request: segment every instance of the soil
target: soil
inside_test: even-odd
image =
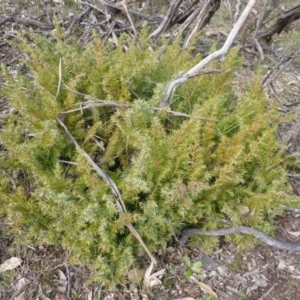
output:
[[[117,290],[110,291],[100,285],[94,284],[89,284],[90,272],[88,267],[70,265],[68,261],[69,252],[59,247],[48,247],[41,245],[34,247],[27,245],[15,247],[13,243],[13,237],[9,235],[9,225],[3,217],[0,221],[0,265],[13,257],[18,257],[22,259],[22,264],[10,271],[0,272],[0,299],[53,299],[57,300],[70,299],[117,299],[183,299],[213,299],[217,296],[220,299],[240,300],[244,299],[251,300],[286,300],[299,299],[298,285],[300,281],[300,252],[287,252],[274,249],[262,244],[253,247],[247,251],[240,251],[235,245],[228,243],[224,237],[220,239],[219,249],[207,255],[199,246],[191,244],[181,247],[174,240],[165,251],[159,251],[155,254],[159,262],[152,279],[153,286],[151,292],[143,290],[142,282],[145,270],[129,270],[124,284],[119,286]],[[35,1],[21,1],[17,6],[13,0],[0,5],[0,61],[11,70],[17,69],[19,60],[22,55],[10,42],[15,40],[17,33],[26,30],[34,31],[47,36],[49,30],[42,26],[36,26],[31,23],[17,22],[17,17],[25,17],[49,24],[49,19],[56,15],[65,29],[69,29],[77,13],[83,10],[82,6],[74,6],[62,11],[62,1],[44,1],[43,5]],[[276,220],[277,229],[276,238],[287,241],[300,241],[300,215],[289,211]],[[283,105],[284,109],[293,105],[299,105],[299,75],[294,69],[287,69],[280,78],[277,86],[283,95],[288,82],[295,96],[288,99],[289,106]],[[295,134],[295,124],[290,123],[283,128],[281,133],[283,141],[289,135],[293,138],[289,150],[294,151],[299,150],[299,130]],[[83,44],[89,40],[89,32],[83,21],[77,24],[73,33]],[[9,103],[3,97],[0,102],[0,119],[10,111]],[[248,52],[245,64],[251,66],[259,59]],[[296,195],[300,195],[298,189],[299,183],[297,175],[291,182]],[[1,20],[8,16],[14,17],[8,22],[1,25]],[[191,270],[199,260],[201,268]],[[299,22],[295,25],[294,30],[300,29]],[[300,68],[299,60],[294,66]],[[0,79],[0,88],[4,83]],[[282,104],[287,104],[285,97]],[[31,4],[26,6],[24,2]],[[275,55],[272,59],[277,60]]]

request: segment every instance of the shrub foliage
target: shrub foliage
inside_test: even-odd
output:
[[[187,226],[200,226],[207,229],[219,228],[218,218],[226,218],[234,224],[245,224],[272,234],[273,229],[272,220],[280,211],[280,203],[289,203],[292,199],[283,157],[283,149],[277,140],[278,113],[267,101],[263,93],[258,76],[250,82],[246,92],[237,96],[233,91],[235,72],[241,65],[237,49],[230,51],[224,63],[214,62],[209,67],[221,68],[221,73],[192,79],[176,91],[171,109],[189,114],[189,118],[170,114],[167,109],[154,110],[160,101],[165,84],[175,75],[190,68],[201,58],[192,49],[181,51],[179,39],[169,46],[164,42],[157,48],[148,41],[146,29],[142,32],[138,42],[132,42],[128,36],[120,37],[118,46],[112,47],[95,38],[85,49],[72,40],[62,41],[58,29],[55,42],[36,36],[20,40],[20,47],[28,57],[19,73],[13,77],[3,70],[7,85],[3,92],[16,112],[4,119],[1,140],[5,148],[1,153],[1,213],[9,219],[17,241],[28,244],[60,244],[71,250],[73,263],[88,264],[94,268],[96,278],[106,283],[120,282],[126,270],[135,263],[135,254],[141,251],[141,246],[124,225],[131,221],[151,251],[165,247],[171,236]],[[114,198],[106,183],[100,179],[68,137],[57,121],[57,114],[79,103],[90,103],[95,98],[126,105],[120,108],[103,106],[75,111],[65,115],[64,122],[78,143],[114,181],[120,190],[128,213],[120,218]],[[215,238],[207,238],[201,242],[211,248],[217,243]],[[233,240],[239,242],[240,236],[233,236]],[[61,80],[59,73],[61,59]]]

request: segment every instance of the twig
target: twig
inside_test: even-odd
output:
[[[59,75],[59,80],[57,88],[57,92],[55,98],[56,100],[58,96],[60,91],[62,80],[62,60],[60,56],[59,67],[58,73]]]
[[[184,42],[183,49],[187,48],[190,41],[194,35],[197,31],[202,29],[209,21],[214,14],[218,9],[220,6],[220,1],[216,1],[206,0],[207,1],[202,4],[199,14],[197,16],[196,23],[190,34],[187,36]]]
[[[257,34],[259,29],[260,29],[262,22],[264,18],[266,6],[268,2],[268,0],[264,0],[264,4],[262,9],[261,10],[259,14],[259,17],[257,18],[256,27],[254,33],[253,37],[254,36],[255,38]]]
[[[67,264],[65,262],[64,264],[66,269],[67,279],[67,299],[70,300],[71,300],[71,275]]]
[[[115,197],[118,210],[119,210],[119,215],[122,216],[126,213],[126,208],[124,203],[120,192],[117,186],[113,180],[107,175],[105,173],[92,159],[79,145],[64,123],[64,114],[67,112],[62,112],[58,114],[57,119],[58,123],[62,126],[70,139],[75,146],[78,152],[81,153],[90,165],[103,180],[109,185],[111,190]],[[144,242],[142,238],[136,230],[131,223],[127,223],[126,226],[136,238],[140,243],[146,252],[151,262],[152,269],[157,263],[157,261]]]
[[[154,38],[156,38],[164,32],[171,22],[172,18],[173,18],[176,11],[183,0],[174,0],[171,4],[169,9],[164,19],[159,27],[153,32],[149,35],[149,39]]]
[[[260,60],[264,60],[264,54],[261,46],[260,45],[260,44],[257,39],[254,39],[254,43],[258,53]]]
[[[124,7],[121,5],[123,4],[122,2],[118,3],[117,1],[117,3],[106,0],[100,0],[101,3],[105,6],[110,8],[124,13]],[[128,11],[130,14],[138,17],[144,19],[151,21],[152,18],[153,20],[153,17],[143,13],[129,9]],[[90,4],[87,2],[82,1],[80,2],[89,5],[91,5],[91,7],[96,8],[95,6]],[[157,22],[161,21],[160,20],[159,16]],[[98,7],[97,9],[99,9]]]
[[[76,23],[77,22],[84,16],[89,12],[91,11],[91,6],[87,6],[89,5],[85,6],[84,10],[77,14],[75,18],[73,20],[71,24],[67,30],[64,37],[64,40],[68,38],[71,34]]]
[[[59,162],[66,164],[73,165],[77,165],[77,163],[70,161],[63,160],[59,160]]]
[[[284,12],[284,14],[280,16],[277,20],[275,24],[265,31],[261,33],[258,33],[256,37],[259,39],[260,38],[269,38],[275,34],[279,34],[291,23],[299,19],[300,17],[300,3],[292,8]]]
[[[19,17],[9,16],[0,21],[0,26],[8,22],[14,22],[22,24],[26,26],[35,26],[43,30],[53,30],[55,25],[49,24],[32,19],[28,18],[23,18]]]
[[[289,58],[288,60],[289,60],[287,64],[280,70],[275,75],[273,78],[274,82],[280,74],[288,67],[292,64],[292,63],[300,54],[300,48],[292,54]]]
[[[135,37],[137,36],[137,32],[131,17],[129,11],[128,13],[128,9],[127,6],[123,3],[122,2],[122,6],[125,12],[130,23],[135,36]]]
[[[261,296],[258,300],[262,300],[266,298],[274,288],[277,284],[276,282],[266,293],[263,293],[265,294]]]
[[[275,81],[278,77],[286,68],[290,66],[295,59],[299,56],[300,56],[300,47],[299,49],[295,51],[290,55],[286,58],[280,62],[269,71],[268,72],[264,79],[263,79],[262,83],[265,87],[268,84],[270,84]],[[272,77],[268,83],[267,80],[276,69],[279,69],[275,75]],[[280,69],[279,68],[280,66],[284,64],[285,63],[287,64]]]
[[[235,7],[234,22],[235,24],[238,18],[239,13],[241,4],[241,0],[237,0],[237,3]]]
[[[119,108],[128,109],[133,107],[133,105],[121,103],[113,101],[107,100],[101,100],[92,96],[76,91],[70,89],[70,88],[66,87],[65,89],[70,92],[80,95],[88,99],[94,100],[92,101],[79,102],[73,105],[74,108],[67,107],[62,112],[61,110],[61,114],[67,114],[72,112],[81,111],[84,109],[88,109],[100,107],[112,107]],[[158,112],[164,110],[165,112],[174,116],[183,117],[189,118],[190,116],[191,115],[181,112],[174,111],[159,107],[149,107],[150,110],[156,111]],[[207,121],[218,122],[220,121],[216,119],[207,118],[198,116],[197,118]],[[220,71],[212,69],[206,69],[208,70],[203,70],[203,74],[207,74],[207,71],[215,72],[217,73]]]

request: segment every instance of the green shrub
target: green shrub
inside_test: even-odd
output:
[[[1,213],[10,220],[16,241],[23,243],[61,244],[72,252],[71,262],[93,266],[96,279],[108,284],[120,283],[128,266],[135,265],[135,255],[142,248],[124,224],[132,222],[152,252],[165,245],[171,237],[185,227],[199,225],[203,228],[211,229],[220,226],[217,217],[225,218],[236,224],[245,224],[272,234],[274,216],[281,212],[279,203],[289,203],[292,199],[283,158],[283,150],[277,139],[278,114],[268,103],[261,89],[259,75],[249,83],[248,91],[241,95],[234,95],[232,87],[235,72],[241,65],[237,49],[231,51],[221,67],[216,61],[209,67],[218,67],[227,72],[192,79],[177,90],[172,108],[189,114],[189,118],[173,116],[164,109],[157,112],[150,108],[158,105],[166,83],[181,71],[185,71],[201,59],[193,54],[193,49],[181,51],[178,38],[171,46],[164,42],[158,49],[147,41],[147,33],[144,29],[137,44],[124,35],[116,48],[104,44],[96,38],[84,49],[78,46],[75,40],[62,41],[57,34],[55,43],[38,36],[30,36],[30,43],[21,38],[20,46],[29,58],[14,79],[3,70],[7,85],[3,92],[16,112],[4,119],[1,139],[6,151],[1,151]],[[100,179],[70,140],[57,120],[58,113],[65,109],[72,109],[76,103],[91,101],[92,97],[132,106],[128,108],[101,107],[76,111],[65,116],[64,122],[78,143],[114,181],[120,190],[128,212],[120,219],[114,197],[106,183]],[[202,242],[211,248],[216,244],[216,239],[206,239]],[[58,94],[60,58],[62,76],[60,89]],[[232,238],[239,241],[238,235]]]

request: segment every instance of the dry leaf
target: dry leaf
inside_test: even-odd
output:
[[[165,269],[162,269],[152,274],[149,279],[150,281],[150,288],[153,288],[155,286],[162,285],[162,283],[159,277],[162,277],[165,273]]]
[[[29,284],[29,282],[26,278],[22,277],[19,277],[16,282],[13,286],[15,291],[11,298],[13,300],[24,300],[24,296],[25,292],[26,289]]]
[[[294,232],[290,231],[286,231],[289,232],[287,233],[293,236],[298,237],[300,236],[300,231]]]
[[[57,280],[58,284],[57,291],[62,294],[66,292],[68,283],[67,280],[67,279],[63,272],[59,269],[58,270],[59,280]]]
[[[0,272],[4,272],[8,270],[12,270],[16,268],[21,265],[22,261],[20,258],[16,257],[13,257],[7,260],[2,264],[0,266]]]
[[[193,276],[191,276],[190,279],[199,286],[202,290],[211,295],[215,298],[218,298],[217,294],[213,291],[211,287],[206,284],[203,284],[205,283],[199,281]]]

